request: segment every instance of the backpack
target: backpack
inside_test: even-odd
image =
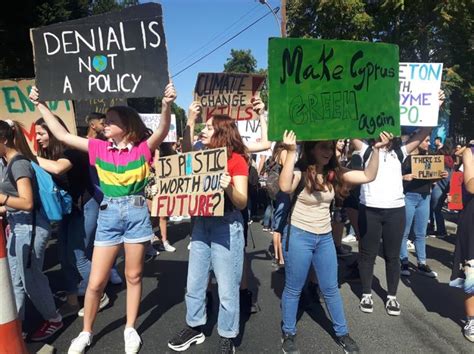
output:
[[[369,158],[373,150],[373,149],[370,145],[366,150],[363,155],[363,170],[365,167],[365,165]],[[393,150],[396,154],[398,159],[403,166],[403,164],[404,158],[403,153],[400,147]]]
[[[72,210],[72,198],[69,193],[57,186],[50,174],[33,161],[30,162],[35,173],[35,177],[38,187],[38,192],[41,203],[40,209],[44,215],[48,218],[50,222],[54,222],[61,221],[64,215],[70,214]],[[13,185],[17,185],[11,171],[11,167],[15,161],[24,160],[29,161],[27,158],[21,155],[16,155],[11,161],[7,170],[8,177]]]
[[[266,188],[268,195],[272,200],[276,200],[277,195],[280,190],[279,183],[279,179],[281,171],[281,166],[275,161],[273,161],[268,164],[266,171],[267,176],[266,183]]]

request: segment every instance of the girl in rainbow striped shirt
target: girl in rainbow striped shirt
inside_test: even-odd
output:
[[[45,103],[40,101],[38,88],[33,87],[30,93],[30,99],[38,108],[54,136],[60,141],[69,146],[89,153],[90,164],[96,167],[104,197],[100,207],[91,272],[85,298],[83,331],[72,341],[68,353],[72,354],[83,353],[92,340],[92,329],[98,309],[100,300],[116,257],[123,243],[125,252],[125,275],[127,283],[127,318],[124,336],[126,353],[137,353],[141,345],[140,337],[134,328],[138,314],[142,288],[142,274],[146,245],[154,237],[148,210],[144,195],[144,191],[152,160],[152,154],[166,136],[170,127],[171,105],[176,98],[176,90],[170,82],[165,89],[162,105],[162,118],[156,131],[151,136],[135,109],[119,106],[109,108],[106,115],[104,134],[108,141],[84,138],[71,134],[58,122]]]

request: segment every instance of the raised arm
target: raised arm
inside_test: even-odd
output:
[[[383,131],[380,135],[380,141],[376,143],[373,147],[373,151],[368,164],[366,168],[362,171],[343,169],[343,181],[352,185],[357,185],[372,182],[376,178],[378,170],[379,162],[379,149],[389,144],[390,141],[394,136],[391,134]]]
[[[427,136],[431,135],[431,133],[433,129],[433,127],[422,127],[413,137],[409,139],[407,143],[405,145],[407,152],[407,154],[409,154],[416,149]],[[438,94],[438,100],[440,109],[445,99],[445,95],[443,90],[440,90]]]
[[[259,119],[261,130],[261,137],[259,142],[251,142],[246,144],[247,147],[250,153],[255,153],[267,150],[271,147],[272,142],[268,140],[268,127],[266,119],[264,113],[264,108],[265,108],[264,104],[260,98],[256,98],[253,102],[253,110],[259,115]]]
[[[37,159],[40,166],[45,170],[51,174],[57,175],[61,175],[65,173],[71,169],[72,168],[72,164],[69,160],[65,158],[61,158],[57,160],[56,161],[44,158],[38,156]]]
[[[463,154],[464,177],[464,182],[466,189],[469,193],[474,194],[474,159],[471,148],[466,148]]]
[[[195,126],[195,122],[198,117],[201,113],[201,106],[198,101],[193,101],[189,107],[188,112],[188,117],[186,126],[183,135],[184,133],[182,144],[182,152],[189,152],[193,151],[193,139]]]
[[[171,106],[173,102],[176,98],[176,92],[174,86],[170,81],[166,87],[162,101],[161,118],[160,123],[158,127],[148,139],[147,144],[151,152],[155,151],[165,138],[169,131],[171,118]]]
[[[33,104],[37,107],[53,135],[61,142],[73,148],[83,151],[88,152],[88,139],[69,133],[59,122],[54,115],[43,101],[40,101],[39,95],[39,91],[34,85],[30,92],[29,98]]]
[[[292,131],[289,132],[285,130],[283,140],[287,150],[287,154],[280,174],[279,181],[279,186],[281,191],[288,194],[293,193],[296,189],[301,178],[301,172],[294,172],[294,166],[296,154],[296,134]]]
[[[363,145],[363,141],[359,139],[352,139],[351,142],[353,145],[355,151],[360,151],[362,149]]]

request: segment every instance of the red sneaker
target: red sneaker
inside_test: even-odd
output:
[[[52,336],[59,330],[63,327],[63,322],[61,321],[55,322],[49,321],[45,321],[41,327],[30,337],[31,341],[40,341],[48,338]]]

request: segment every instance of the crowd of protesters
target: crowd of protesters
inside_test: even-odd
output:
[[[400,276],[409,276],[414,271],[432,278],[438,276],[427,263],[426,238],[429,234],[443,239],[447,234],[443,213],[452,173],[458,170],[464,171],[464,208],[459,219],[452,286],[462,287],[466,294],[466,323],[463,336],[474,342],[474,197],[474,145],[458,146],[453,150],[439,138],[435,138],[435,150],[430,149],[431,128],[422,128],[401,139],[384,132],[374,141],[350,140],[305,142],[297,143],[297,136],[289,130],[277,144],[268,141],[263,101],[256,99],[252,105],[260,120],[262,135],[259,142],[245,144],[234,121],[226,115],[215,115],[206,122],[203,131],[194,137],[195,121],[202,111],[197,101],[191,104],[183,139],[174,144],[162,143],[170,127],[171,105],[177,96],[171,82],[163,93],[161,122],[155,132],[149,131],[133,108],[120,106],[110,107],[105,115],[93,113],[87,116],[88,130],[85,138],[71,134],[59,117],[52,114],[35,87],[29,96],[43,117],[36,121],[37,156],[31,152],[17,121],[0,121],[0,146],[2,181],[0,185],[0,211],[7,219],[8,257],[19,317],[25,319],[25,300],[27,295],[45,321],[34,333],[23,333],[32,341],[44,340],[63,328],[63,317],[83,316],[83,329],[71,343],[68,353],[83,353],[93,340],[93,326],[98,312],[110,303],[105,290],[108,281],[118,285],[123,281],[114,264],[122,248],[125,255],[124,279],[127,287],[126,323],[124,331],[125,353],[137,353],[142,345],[141,338],[135,327],[142,295],[142,278],[145,256],[158,254],[157,245],[164,251],[174,252],[167,229],[168,219],[150,217],[151,200],[157,192],[152,165],[157,151],[162,156],[202,149],[225,147],[227,151],[227,172],[220,178],[220,186],[225,192],[224,216],[193,217],[186,288],[186,325],[168,341],[169,348],[180,352],[206,340],[201,327],[206,324],[211,270],[218,284],[219,304],[217,329],[222,354],[235,352],[234,338],[239,334],[240,312],[256,312],[258,307],[248,287],[249,266],[245,255],[248,227],[256,218],[258,209],[265,210],[262,222],[264,231],[272,232],[273,265],[286,276],[282,299],[282,349],[284,353],[297,353],[296,324],[298,305],[303,288],[308,281],[327,305],[337,343],[349,354],[360,351],[356,340],[350,337],[338,284],[338,259],[348,255],[343,243],[358,242],[359,258],[351,267],[362,284],[360,311],[373,313],[372,282],[375,260],[381,243],[386,264],[387,294],[385,309],[388,315],[399,316],[403,309],[396,296]],[[63,303],[58,308],[43,268],[45,251],[53,228],[40,209],[39,191],[32,162],[51,174],[56,184],[72,197],[72,209],[60,222],[57,231],[62,276]],[[411,155],[435,154],[444,156],[445,171],[439,180],[417,180],[411,170]],[[414,248],[418,265],[410,268],[407,252]],[[271,155],[253,154],[271,150]],[[440,106],[445,95],[440,92]]]

